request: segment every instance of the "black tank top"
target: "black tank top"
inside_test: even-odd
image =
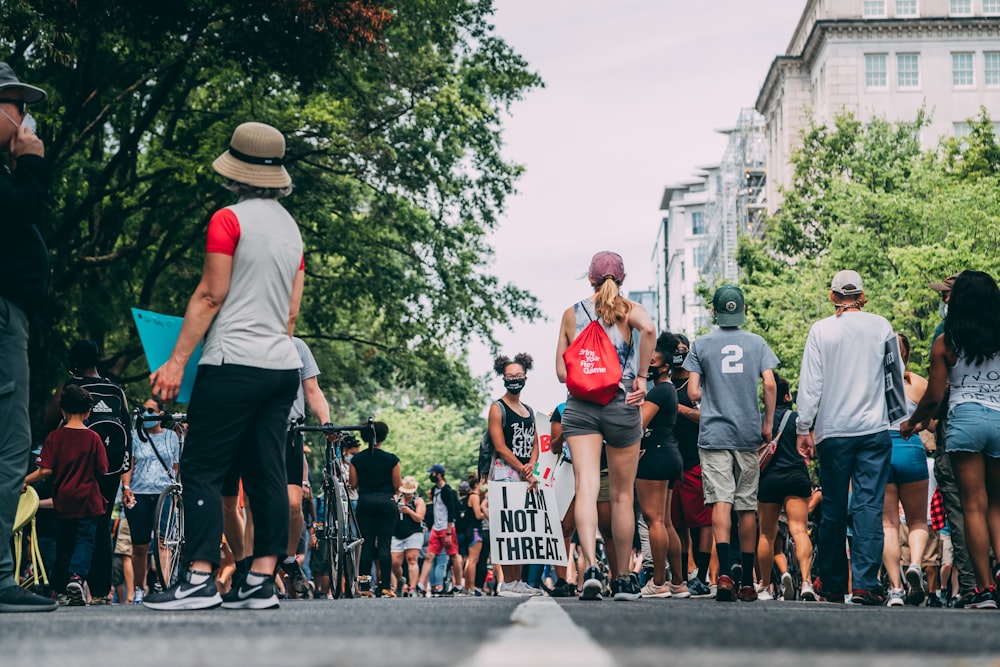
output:
[[[465,533],[474,525],[475,521],[474,513],[469,503],[470,494],[460,500],[459,513],[456,522],[456,530],[457,534],[461,535]]]
[[[527,417],[521,416],[511,409],[504,401],[500,400],[501,409],[505,411],[506,419],[503,429],[505,442],[517,459],[523,464],[530,462],[535,436],[535,428],[534,413],[528,405],[522,404],[529,413]]]
[[[410,515],[400,512],[398,521],[393,532],[393,536],[398,539],[404,539],[412,535],[424,531],[421,523],[413,519]],[[415,496],[405,505],[415,512],[416,508]]]

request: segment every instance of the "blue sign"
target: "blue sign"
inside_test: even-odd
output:
[[[179,337],[183,321],[182,317],[160,314],[155,312],[132,308],[132,312],[151,373],[161,367],[169,358]],[[203,345],[199,343],[186,364],[182,382],[176,402],[185,404],[189,402],[195,379]]]

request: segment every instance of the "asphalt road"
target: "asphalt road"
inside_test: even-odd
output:
[[[260,612],[219,610],[163,613],[136,607],[63,608],[51,614],[0,614],[0,663],[3,667],[97,665],[102,667],[156,665],[200,666],[223,665],[366,666],[483,665],[487,656],[496,656],[496,664],[522,665],[526,661],[506,656],[514,641],[543,665],[759,665],[846,664],[859,665],[1000,665],[1000,611],[943,610],[915,608],[866,608],[816,603],[719,603],[709,600],[642,600],[630,603],[536,600],[514,613],[523,600],[492,598],[288,601],[278,610]],[[519,613],[531,607],[536,615]]]

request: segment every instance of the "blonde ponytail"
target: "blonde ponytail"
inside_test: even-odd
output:
[[[631,302],[621,296],[619,286],[612,277],[606,276],[600,286],[595,286],[596,295],[595,308],[598,317],[608,326],[624,321],[627,317],[631,309]]]

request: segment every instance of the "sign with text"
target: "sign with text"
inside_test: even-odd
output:
[[[530,488],[527,482],[491,483],[489,496],[491,555],[493,562],[504,564],[543,564],[566,565],[567,557],[554,489],[541,485]]]

